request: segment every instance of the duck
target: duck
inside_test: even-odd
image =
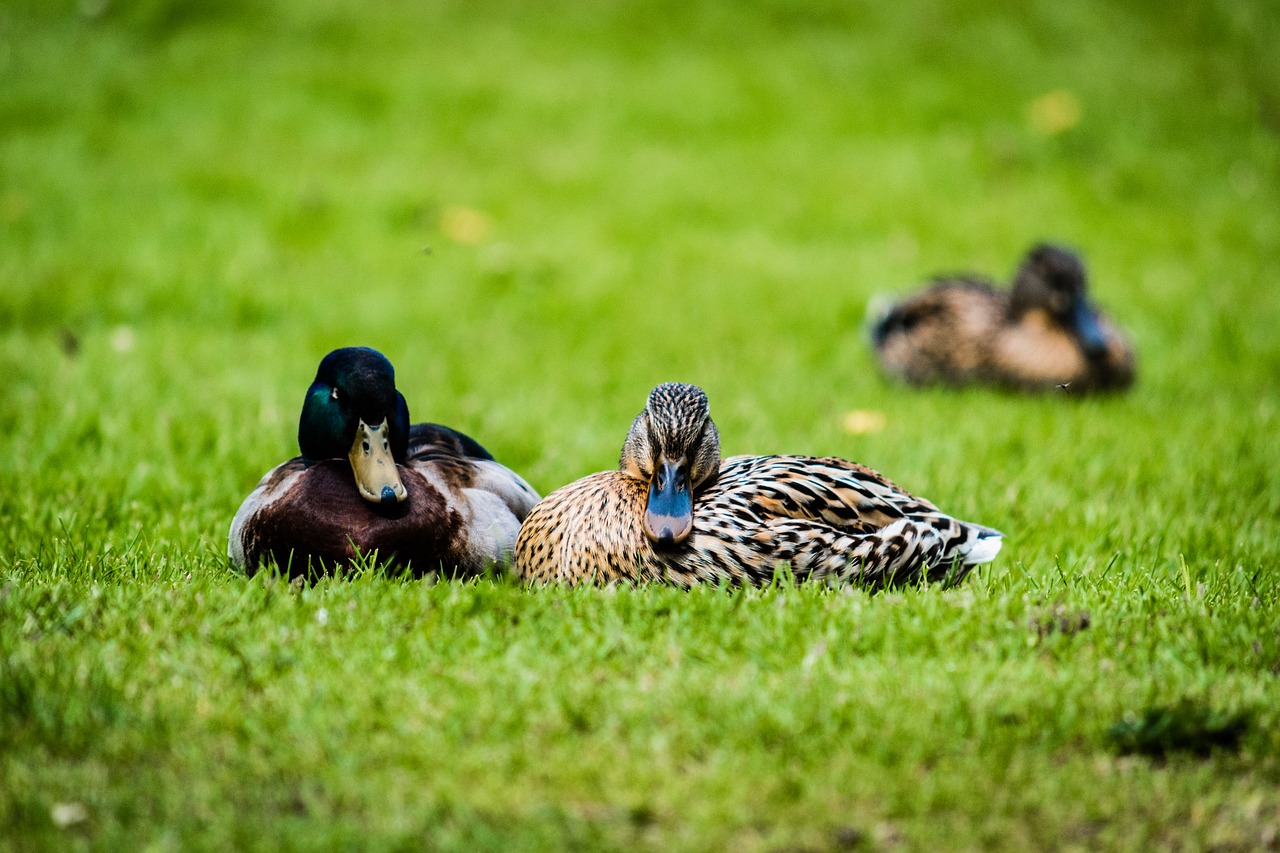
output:
[[[934,383],[950,385],[986,384],[1024,391],[1059,389],[1068,392],[1119,391],[1131,386],[1135,377],[1135,355],[1127,335],[1089,300],[1086,267],[1078,254],[1060,245],[1040,242],[1025,254],[1008,290],[996,287],[990,280],[972,275],[938,277],[928,288],[882,312],[871,328],[871,343],[883,372],[915,386]]]
[[[705,392],[695,384],[665,383],[654,388],[627,433],[617,470],[595,473],[556,490],[538,503],[524,520],[515,546],[514,573],[527,584],[599,585],[655,583],[687,588],[700,584],[766,585],[787,570],[794,580],[877,586],[962,580],[973,567],[995,559],[1004,538],[996,529],[950,517],[927,500],[915,497],[874,470],[841,458],[782,455],[721,457],[719,434]]]
[[[468,435],[435,423],[411,424],[406,398],[396,389],[394,367],[383,354],[369,347],[344,347],[325,355],[304,399],[298,430],[299,455],[269,470],[235,513],[228,535],[228,555],[233,565],[250,576],[271,563],[291,577],[311,577],[370,556],[392,573],[474,575],[509,562],[521,522],[540,498],[533,488]]]

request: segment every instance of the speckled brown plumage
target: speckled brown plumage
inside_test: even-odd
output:
[[[1133,350],[1125,334],[1088,301],[1085,267],[1077,255],[1058,246],[1038,245],[1024,259],[1009,290],[1000,290],[986,280],[965,276],[939,279],[928,289],[895,305],[874,324],[872,336],[878,362],[888,374],[914,384],[992,384],[1024,390],[1044,390],[1063,386],[1069,392],[1123,389],[1132,383],[1135,373]]]
[[[652,489],[653,460],[629,458],[628,449],[639,445],[660,459],[670,447],[684,445],[683,460],[704,456],[713,442],[718,460],[718,437],[712,438],[713,423],[687,417],[687,408],[705,406],[705,397],[697,387],[671,383],[657,388],[627,437],[620,470],[596,473],[555,491],[536,506],[523,523],[516,545],[515,569],[523,579],[541,583],[661,582],[686,587],[699,583],[767,584],[781,565],[788,565],[795,579],[887,584],[918,580],[960,579],[976,564],[993,559],[1000,546],[999,532],[947,516],[926,500],[916,498],[871,469],[842,459],[795,456],[738,456],[725,459],[693,490],[691,531],[683,541],[662,546],[646,531],[643,520]],[[690,445],[690,435],[703,437]]]

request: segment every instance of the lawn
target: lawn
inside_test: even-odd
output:
[[[9,0],[0,18],[0,850],[535,850],[1280,849],[1280,17],[1269,2],[938,2],[460,2]],[[543,492],[615,463],[628,424],[658,381],[694,381],[706,388],[726,452],[837,454],[866,463],[953,513],[1007,532],[1003,554],[956,589],[530,589],[506,577],[439,583],[386,578],[372,568],[306,587],[233,573],[224,554],[231,515],[265,470],[296,452],[296,415],[320,357],[342,344],[374,345],[390,357],[413,416],[467,431]],[[1029,244],[1047,237],[1081,250],[1096,297],[1135,337],[1140,375],[1131,394],[1101,399],[901,388],[877,375],[861,326],[872,296],[906,292],[937,271],[976,270],[1005,279]]]

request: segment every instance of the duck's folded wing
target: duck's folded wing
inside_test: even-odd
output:
[[[411,459],[417,457],[431,458],[440,455],[465,457],[471,459],[491,460],[495,459],[483,446],[465,434],[446,426],[433,423],[421,423],[410,426],[408,455]]]
[[[835,457],[761,456],[757,457],[732,457],[724,461],[714,490],[735,503],[745,503],[761,521],[772,518],[818,521],[844,532],[863,533],[882,528],[904,517],[923,518],[947,517],[930,502],[912,495],[875,471],[859,464]]]
[[[510,469],[495,461],[476,460],[473,465],[475,476],[470,489],[488,492],[498,497],[518,520],[523,520],[540,499],[538,493],[521,477]]]
[[[475,506],[488,508],[484,513],[496,512],[501,515],[501,506],[505,506],[517,521],[522,520],[539,500],[539,495],[526,481],[513,471],[495,460],[487,450],[465,434],[439,424],[423,423],[411,426],[407,465],[428,477],[444,492],[465,495]],[[495,497],[501,505],[494,504]]]
[[[791,519],[772,520],[766,526],[774,541],[776,559],[789,563],[797,579],[863,583],[874,586],[893,585],[921,580],[958,582],[975,566],[993,560],[1000,549],[1002,538],[996,532],[950,518],[923,521],[903,518],[882,529],[867,534],[847,534],[822,525]]]

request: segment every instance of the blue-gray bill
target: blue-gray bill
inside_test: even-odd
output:
[[[682,463],[661,459],[650,485],[644,520],[645,533],[658,546],[670,547],[684,541],[692,530],[692,499],[687,474]]]

